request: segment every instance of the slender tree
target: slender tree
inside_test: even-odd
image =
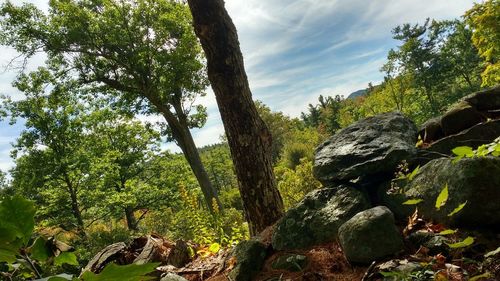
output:
[[[48,95],[45,91],[47,81],[51,81],[53,77],[46,69],[42,69],[29,75],[23,75],[15,84],[19,90],[25,94],[25,99],[18,101],[5,100],[3,105],[14,119],[21,118],[25,120],[26,129],[22,132],[15,145],[14,156],[21,156],[16,159],[16,166],[12,173],[14,179],[12,185],[29,198],[42,202],[42,206],[52,206],[40,212],[60,222],[70,214],[73,218],[70,224],[74,224],[80,233],[84,235],[85,224],[84,223],[83,210],[89,207],[83,198],[91,185],[87,180],[89,165],[89,158],[83,146],[83,136],[84,127],[81,118],[82,106],[75,100],[74,96],[68,94],[71,84],[56,84]]]
[[[215,94],[217,102],[228,140],[239,184],[240,193],[243,201],[246,218],[249,223],[251,235],[256,234],[271,225],[281,217],[283,212],[283,202],[276,185],[272,164],[272,140],[271,135],[265,124],[258,114],[256,107],[253,101],[244,66],[242,54],[239,45],[236,29],[224,6],[224,0],[188,0],[196,33],[205,52],[208,64],[208,76]]]

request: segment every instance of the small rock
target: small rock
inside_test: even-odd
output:
[[[278,250],[289,249],[296,249],[305,248],[310,246],[332,241],[337,238],[338,228],[346,221],[359,212],[370,208],[370,204],[366,196],[360,191],[354,188],[346,186],[338,186],[333,188],[325,188],[314,191],[305,196],[305,198],[293,208],[286,212],[284,216],[277,222],[275,230],[272,237],[272,244],[273,248]]]
[[[410,234],[407,238],[410,243],[417,249],[421,246],[426,247],[429,251],[429,255],[435,255],[441,253],[447,255],[449,248],[446,244],[448,241],[446,237],[429,232],[421,230]]]
[[[267,250],[265,246],[261,243],[252,239],[247,241],[243,241],[238,244],[233,251],[232,256],[236,258],[236,266],[230,271],[229,276],[235,281],[250,281],[254,276],[260,272],[264,263],[265,259],[267,255]]]
[[[391,211],[386,206],[378,206],[359,213],[342,225],[339,230],[339,240],[348,260],[352,262],[361,263],[368,263],[400,252],[403,248],[403,239],[395,225],[395,220]]]
[[[300,271],[304,269],[307,264],[307,257],[303,255],[295,254],[292,254],[288,255],[284,255],[277,258],[272,264],[272,268],[275,269],[281,269],[291,271]]]

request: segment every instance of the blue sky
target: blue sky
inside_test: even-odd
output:
[[[346,94],[366,87],[369,82],[377,83],[383,78],[379,70],[385,60],[388,49],[397,47],[398,43],[391,38],[391,29],[402,23],[422,23],[428,17],[436,19],[450,19],[459,17],[472,6],[474,1],[465,0],[273,0],[226,0],[226,7],[237,27],[248,76],[254,99],[260,99],[274,110],[296,117],[311,103],[315,103],[319,94],[326,95]],[[209,116],[205,127],[193,131],[195,142],[200,146],[218,142],[223,129],[212,92],[208,89],[208,95],[198,101],[208,107]],[[6,122],[0,122],[0,170],[7,171],[13,164],[9,156],[11,146],[22,129],[22,123],[11,126]],[[16,74],[10,71],[0,71],[0,94],[7,94],[17,98],[22,98],[10,85]],[[0,46],[0,65],[2,69],[15,54],[11,49]],[[42,0],[21,1],[14,0],[13,3],[32,2],[46,10],[48,1]],[[30,68],[43,63],[43,55],[31,60]],[[175,151],[180,151],[174,144],[165,144],[165,148]]]

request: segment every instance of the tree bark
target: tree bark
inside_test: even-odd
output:
[[[124,211],[125,211],[126,220],[128,229],[132,231],[137,231],[138,229],[137,224],[138,226],[138,223],[135,217],[133,208],[131,207],[125,207]]]
[[[79,204],[77,195],[77,191],[69,177],[67,173],[63,173],[64,178],[64,182],[65,182],[67,186],[67,190],[69,193],[71,201],[71,212],[76,220],[79,231],[84,237],[85,235],[85,227]]]
[[[213,209],[213,199],[218,205],[219,210],[222,210],[222,205],[218,196],[217,191],[213,186],[201,160],[200,156],[188,126],[186,116],[181,112],[177,112],[178,118],[173,114],[168,107],[163,104],[158,94],[152,94],[145,92],[146,97],[164,117],[171,130],[173,137],[181,149],[193,172],[199,184],[208,208],[212,213]]]
[[[223,0],[187,0],[193,17],[195,31],[205,52],[208,65],[208,76],[215,94],[217,102],[226,133],[237,176],[246,218],[249,224],[251,234],[255,235],[278,220],[283,214],[283,203],[277,188],[272,165],[271,150],[272,141],[270,132],[258,113],[252,98],[239,45],[236,29],[224,6]]]

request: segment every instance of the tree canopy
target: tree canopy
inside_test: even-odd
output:
[[[166,122],[163,132],[181,148],[197,178],[206,200],[207,207],[211,208],[213,199],[220,205],[216,191],[211,184],[200,158],[189,129],[203,126],[206,119],[206,111],[204,106],[194,104],[198,96],[203,96],[208,83],[206,76],[202,53],[192,28],[189,11],[185,5],[176,1],[162,0],[146,0],[126,1],[106,0],[102,1],[82,0],[63,1],[53,0],[50,4],[49,14],[45,14],[29,3],[18,7],[9,2],[1,6],[1,28],[0,43],[11,46],[28,57],[40,51],[46,52],[49,56],[48,62],[78,76],[78,83],[85,85],[90,93],[107,94],[115,106],[130,112],[162,115]]]

